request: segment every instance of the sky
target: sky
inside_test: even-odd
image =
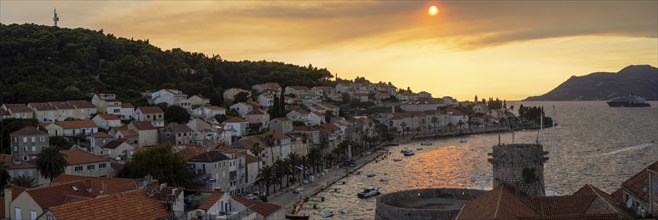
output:
[[[339,78],[352,79],[360,75],[374,82],[390,82],[401,88],[411,87],[414,92],[427,91],[435,97],[451,96],[461,100],[471,100],[476,95],[481,98],[496,97],[509,100],[518,100],[548,92],[573,75],[580,76],[595,72],[616,72],[629,65],[644,64],[658,66],[658,1],[575,1],[547,0],[481,1],[475,0],[453,1],[186,1],[24,1],[2,0],[0,4],[0,24],[29,23],[52,25],[53,9],[57,9],[60,27],[100,30],[124,38],[149,39],[150,43],[164,50],[174,48],[220,56],[226,60],[268,60],[326,68]],[[434,16],[428,15],[428,10],[434,4],[440,11]]]

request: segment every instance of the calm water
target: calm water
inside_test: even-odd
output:
[[[543,106],[547,115],[553,115],[552,105],[556,107],[557,128],[544,129],[543,135],[545,150],[549,151],[552,140],[558,150],[557,156],[551,155],[545,167],[545,181],[547,188],[556,188],[561,195],[571,194],[584,185],[589,183],[611,193],[618,188],[623,181],[658,159],[658,144],[649,144],[650,141],[658,140],[658,102],[651,102],[652,108],[610,108],[603,102],[521,102],[526,106]],[[468,188],[480,185],[491,188],[491,182],[485,182],[485,176],[491,174],[492,165],[487,162],[487,153],[491,152],[491,146],[498,144],[498,134],[467,135],[468,142],[460,143],[460,138],[449,138],[433,140],[433,146],[421,146],[419,141],[390,148],[391,154],[381,161],[364,166],[361,170],[361,175],[352,175],[346,178],[347,183],[332,185],[339,191],[327,190],[317,196],[325,196],[325,202],[317,202],[318,210],[311,209],[313,201],[304,206],[303,212],[310,214],[312,219],[320,219],[319,210],[333,210],[335,214],[334,218],[347,219],[374,219],[376,198],[358,199],[356,194],[368,186],[377,186],[385,193],[417,188],[439,187]],[[534,143],[538,135],[538,129],[514,132],[514,143]],[[406,148],[411,149],[423,148],[415,156],[404,157],[399,151]],[[500,133],[501,143],[512,143],[512,133]],[[551,175],[551,162],[556,162],[555,175]],[[366,177],[370,173],[376,174],[376,177]],[[551,176],[555,176],[555,184],[551,180]],[[554,131],[557,138],[551,138]],[[516,106],[520,103],[510,103]],[[382,177],[387,181],[381,182]],[[396,162],[396,158],[403,159]]]

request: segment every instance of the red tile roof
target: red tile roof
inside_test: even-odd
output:
[[[117,132],[121,133],[124,137],[132,137],[139,136],[139,134],[135,131],[127,129],[117,129]]]
[[[96,132],[98,133],[94,133],[92,136],[92,137],[97,138],[111,138],[113,137],[105,132]]]
[[[161,219],[170,216],[164,205],[156,199],[149,197],[142,189],[130,192],[122,193],[90,200],[71,203],[58,206],[52,207],[50,211],[58,220],[70,220],[121,219]]]
[[[515,195],[513,189],[502,184],[492,190],[464,204],[462,209],[457,218],[462,220],[471,219],[475,220],[490,219],[518,219],[518,217],[526,217],[539,216],[531,208],[522,202],[520,198]]]
[[[28,103],[28,106],[33,109],[37,111],[49,111],[56,110],[55,107],[51,106],[48,102],[39,102],[35,103]]]
[[[263,115],[266,113],[258,109],[254,108],[254,109],[247,113],[246,115]]]
[[[95,108],[95,106],[93,106],[93,104],[88,101],[84,100],[73,100],[69,101],[66,101],[71,104],[75,107],[79,109],[82,108]]]
[[[230,160],[227,156],[222,153],[218,151],[211,151],[199,155],[192,158],[187,161],[192,162],[212,163],[226,160]]]
[[[49,104],[55,108],[58,109],[75,109],[75,108],[71,103],[67,102],[50,102]]]
[[[91,193],[86,190],[86,185],[81,181],[75,181],[62,184],[48,185],[50,186],[36,188],[26,189],[24,193],[26,193],[38,204],[40,208],[45,209],[64,204],[68,199],[67,197],[73,196],[77,197],[86,198],[91,198],[96,197]]]
[[[138,110],[145,114],[163,114],[164,112],[158,107],[140,107],[136,110]]]
[[[10,112],[15,113],[32,112],[34,112],[24,104],[5,104],[6,107]]]
[[[121,107],[124,108],[134,108],[134,107],[131,103],[123,102],[122,101]]]
[[[199,147],[192,145],[184,147],[186,148],[176,153],[182,156],[187,160],[191,160],[190,159],[202,154],[206,153],[208,151],[203,147]]]
[[[622,183],[622,187],[632,192],[638,196],[645,201],[649,201],[649,190],[644,191],[644,188],[649,188],[649,171],[646,170],[649,169],[656,171],[658,167],[658,161],[646,167],[648,169],[644,169],[637,173],[633,176]]]
[[[96,115],[105,120],[120,120],[120,119],[117,115],[111,114],[98,114],[100,115]]]
[[[48,133],[39,130],[35,127],[31,126],[26,126],[10,134],[10,136],[24,136],[43,135],[48,135]]]
[[[19,158],[17,156],[13,156],[9,154],[0,154],[0,162],[4,162],[5,168],[6,170],[17,169],[36,168],[35,160],[23,161]],[[16,161],[19,163],[14,163],[14,161]]]
[[[102,190],[102,184],[103,182],[107,183],[105,195],[110,195],[133,190],[138,189],[138,182],[136,179],[122,178],[93,177],[71,175],[65,174],[61,174],[52,181],[49,185],[56,185],[73,182],[80,182],[84,183],[88,188],[91,182],[91,193],[96,196],[100,195],[100,191]]]
[[[306,86],[288,86],[289,88],[297,90],[311,90]]]
[[[248,122],[238,117],[232,117],[228,119],[223,122],[224,123],[233,123],[246,122]]]
[[[94,121],[90,120],[76,120],[72,121],[58,121],[54,123],[65,129],[82,128],[90,128],[97,127],[97,126]]]
[[[225,193],[222,191],[218,191],[220,190],[214,192],[199,206],[199,210],[200,209],[208,211]]]
[[[275,204],[267,203],[256,200],[250,200],[243,197],[232,195],[231,196],[233,200],[242,204],[260,215],[264,217],[266,217],[274,213],[280,209],[281,209],[281,206]]]
[[[193,131],[190,127],[185,124],[180,124],[172,123],[168,125],[166,129],[173,132],[178,133],[193,132]]]
[[[211,106],[204,106],[207,108],[213,110],[224,110],[225,108],[217,106],[209,105]]]
[[[143,121],[133,121],[129,124],[131,124],[138,130],[154,130],[157,128],[153,127],[153,126],[151,122]]]
[[[115,149],[123,143],[127,141],[127,138],[120,138],[115,140],[114,140],[108,143],[103,146],[102,147],[102,148],[111,149]]]
[[[109,158],[98,156],[90,153],[75,149],[76,150],[61,150],[60,152],[65,155],[65,159],[66,159],[69,165],[74,165],[92,163],[105,162],[109,162],[110,160]]]

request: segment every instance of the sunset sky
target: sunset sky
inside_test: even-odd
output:
[[[219,55],[226,60],[266,60],[324,67],[341,78],[352,79],[357,76],[363,76],[372,81],[389,81],[401,88],[409,86],[416,92],[427,91],[438,97],[449,95],[459,99],[472,99],[474,95],[513,100],[546,93],[573,75],[585,75],[592,72],[615,72],[630,64],[648,64],[658,67],[658,1],[263,1],[13,1],[1,0],[0,5],[0,23],[31,23],[52,25],[53,8],[58,8],[59,27],[101,29],[116,36],[139,39],[149,39],[151,44],[163,49],[180,48],[188,51]],[[428,10],[433,4],[439,9],[438,15],[430,16]]]

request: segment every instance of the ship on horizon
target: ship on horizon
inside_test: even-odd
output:
[[[627,95],[629,96],[624,96],[613,99],[607,102],[607,104],[611,107],[650,107],[650,104],[646,102],[646,101],[643,97],[635,95]]]

